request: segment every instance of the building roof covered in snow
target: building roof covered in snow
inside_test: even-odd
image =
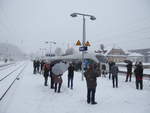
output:
[[[136,52],[132,53],[128,53],[130,54],[127,56],[134,57],[142,57],[143,55],[139,53],[134,53]]]
[[[126,55],[124,51],[120,48],[112,48],[108,53],[107,55]]]

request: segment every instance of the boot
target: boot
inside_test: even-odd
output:
[[[90,103],[93,105],[97,104],[97,102],[93,101],[95,102]]]

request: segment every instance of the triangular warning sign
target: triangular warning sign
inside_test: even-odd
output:
[[[81,46],[81,42],[78,40],[76,44],[76,46]]]
[[[91,46],[91,45],[88,40],[85,44],[85,46]]]

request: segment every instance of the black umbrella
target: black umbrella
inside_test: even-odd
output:
[[[128,60],[124,60],[125,63],[132,63],[132,61]]]

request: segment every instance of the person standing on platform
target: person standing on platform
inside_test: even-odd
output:
[[[41,60],[40,65],[40,74],[42,74],[43,67],[45,63],[44,64],[44,60]]]
[[[116,88],[114,87],[118,88],[118,74],[119,70],[117,65],[116,65],[114,61],[113,64],[111,68],[112,78],[113,88]]]
[[[37,72],[40,73],[39,68],[40,70],[40,61],[38,59],[36,63],[37,67],[36,65],[37,69]]]
[[[129,62],[127,65],[127,73],[125,82],[128,82],[128,77],[130,82],[131,82],[132,72],[132,62]]]
[[[113,62],[111,60],[109,63],[109,79],[111,79],[111,74],[112,76],[111,70],[111,66],[112,68]]]
[[[97,104],[97,102],[95,100],[95,96],[97,84],[97,77],[99,77],[99,73],[95,70],[97,69],[94,69],[94,64],[89,64],[89,67],[84,74],[85,78],[86,78],[87,88],[87,103],[90,104],[90,103],[93,104]]]
[[[47,83],[50,70],[50,65],[47,63],[45,63],[43,67],[44,75],[44,86],[48,86],[48,84]]]
[[[54,91],[60,93],[61,91],[61,90],[62,83],[63,81],[61,76],[63,75],[56,75],[52,76],[54,77]]]
[[[33,60],[33,74],[36,74],[36,60]]]
[[[134,71],[136,80],[136,89],[139,89],[139,85],[141,90],[143,89],[143,67],[142,62],[139,62],[139,63],[136,67]]]
[[[53,67],[55,63],[51,62],[50,65],[51,69],[50,67],[50,72],[51,84],[50,88],[53,89],[54,89],[54,75],[52,71],[52,67]]]
[[[74,72],[74,68],[73,64],[70,64],[68,68],[68,88],[74,89],[73,88],[73,84]],[[70,88],[70,84],[71,82],[71,86]]]

